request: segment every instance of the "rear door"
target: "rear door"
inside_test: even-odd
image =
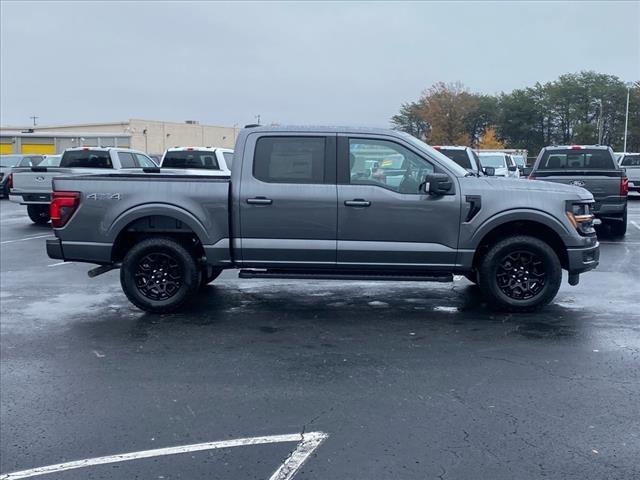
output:
[[[309,133],[297,134],[287,132],[280,134],[254,134],[249,136],[242,168],[239,198],[241,261],[244,266],[297,266],[334,266],[336,261],[337,202],[336,177],[336,134]]]
[[[412,268],[431,269],[454,265],[456,261],[461,209],[460,196],[456,178],[450,176],[454,187],[451,195],[433,196],[420,193],[420,186],[428,172],[447,173],[421,154],[395,139],[377,136],[360,136],[340,135],[338,139],[338,266],[387,270]]]

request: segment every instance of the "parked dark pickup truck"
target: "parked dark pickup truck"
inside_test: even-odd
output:
[[[609,147],[603,146],[590,146],[574,145],[572,146],[552,146],[543,148],[537,158],[529,178],[578,186],[589,190],[593,195],[595,199],[593,214],[603,222],[609,226],[613,235],[620,236],[625,235],[627,227],[627,214],[628,180],[624,168],[620,168],[616,162],[613,150]]]
[[[152,174],[116,173],[68,178],[55,177],[51,213],[56,239],[46,241],[50,258],[101,264],[89,273],[95,275],[119,266],[122,289],[133,304],[149,312],[167,312],[179,308],[200,286],[213,280],[224,269],[239,268],[241,278],[353,279],[404,281],[451,281],[456,272],[477,283],[490,305],[512,311],[530,310],[552,301],[560,286],[562,268],[569,271],[569,282],[575,286],[581,273],[597,267],[600,248],[592,226],[593,195],[581,188],[549,183],[477,177],[422,142],[406,134],[388,130],[320,128],[257,128],[244,128],[238,136],[230,179],[158,171]]]

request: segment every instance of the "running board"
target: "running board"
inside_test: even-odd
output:
[[[333,280],[376,281],[415,281],[438,282],[453,282],[453,274],[441,272],[432,272],[426,275],[424,272],[408,273],[352,271],[316,270],[312,271],[306,270],[254,269],[241,269],[239,273],[239,278],[248,279],[270,279],[274,278],[281,279]]]

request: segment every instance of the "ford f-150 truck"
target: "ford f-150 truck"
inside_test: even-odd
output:
[[[627,229],[627,215],[628,179],[624,169],[619,166],[615,159],[614,153],[611,147],[603,146],[571,145],[573,146],[551,146],[545,147],[540,151],[528,179],[541,180],[579,186],[588,190],[592,193],[595,199],[593,214],[610,228],[611,233],[616,236],[624,236]]]
[[[59,167],[52,167],[37,165],[13,173],[10,194],[10,200],[27,206],[28,215],[33,222],[39,224],[45,224],[49,222],[49,206],[51,198],[52,184],[52,178],[62,175],[72,175],[104,172],[106,170],[133,169],[155,167],[155,163],[144,153],[129,149],[105,147],[76,147],[65,150],[60,161]]]
[[[238,136],[230,180],[203,175],[179,175],[159,169],[154,173],[107,173],[100,175],[55,178],[50,214],[56,238],[46,241],[50,258],[99,264],[89,272],[91,277],[119,266],[122,289],[133,304],[149,312],[175,311],[202,285],[212,281],[224,269],[239,268],[241,278],[331,279],[411,281],[451,281],[456,272],[478,284],[491,306],[511,311],[527,311],[544,305],[554,298],[562,280],[562,269],[568,270],[569,284],[578,284],[579,274],[597,267],[600,247],[592,226],[593,195],[582,188],[544,182],[531,182],[475,176],[429,146],[407,134],[386,130],[337,128],[256,127],[243,129]]]

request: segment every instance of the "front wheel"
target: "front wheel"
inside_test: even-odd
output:
[[[198,287],[200,280],[200,272],[192,255],[179,243],[169,238],[150,238],[134,245],[128,252],[123,261],[120,273],[121,286],[128,299],[139,308],[150,313],[168,313],[176,310],[184,304]]]
[[[546,243],[536,238],[527,236],[513,236],[505,239],[491,246],[481,262],[478,274],[479,285],[490,306],[497,309],[515,312],[521,312],[532,311],[549,303],[556,295],[562,281],[562,271],[559,259],[551,247]]]
[[[44,225],[50,222],[49,205],[44,205],[35,204],[31,205],[27,205],[27,209],[29,218],[35,223],[39,225]]]

